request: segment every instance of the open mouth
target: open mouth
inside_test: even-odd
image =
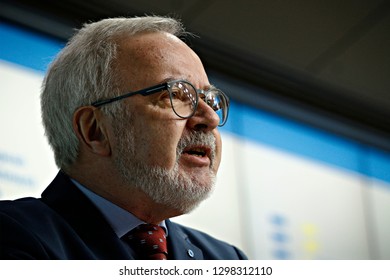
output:
[[[195,147],[187,147],[183,152],[183,154],[186,154],[199,157],[204,157],[209,156],[210,152],[210,148],[206,147],[202,147],[199,146]]]

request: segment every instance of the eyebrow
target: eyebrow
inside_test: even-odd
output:
[[[179,78],[171,76],[166,78],[161,81],[161,84],[166,83],[173,81],[182,80],[186,81],[192,84],[193,84],[192,82],[183,77],[179,77]],[[200,89],[205,91],[214,90],[218,89],[215,85],[211,84],[206,86],[205,85],[204,89]]]
[[[160,81],[162,82],[160,82],[161,84],[166,83],[173,81],[178,80],[177,78],[171,76],[164,79]]]
[[[218,89],[215,85],[211,84],[209,85],[207,90],[214,90]]]

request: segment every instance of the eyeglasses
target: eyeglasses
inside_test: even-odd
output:
[[[146,96],[166,90],[169,92],[170,104],[175,114],[179,117],[185,119],[191,118],[196,112],[200,98],[215,111],[219,118],[219,122],[218,126],[222,126],[227,122],[229,107],[229,98],[220,90],[214,87],[207,90],[196,89],[190,82],[183,80],[174,80],[137,91],[124,94],[120,96],[104,100],[94,102],[90,105],[98,107],[138,94]]]

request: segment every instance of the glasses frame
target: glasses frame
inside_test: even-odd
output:
[[[172,109],[177,116],[183,119],[187,119],[192,117],[195,113],[197,109],[199,102],[199,95],[202,95],[206,97],[207,94],[210,90],[206,90],[198,89],[189,82],[185,80],[179,79],[181,80],[176,80],[170,81],[149,87],[133,92],[131,92],[115,97],[98,101],[91,103],[91,106],[98,107],[117,101],[139,94],[143,96],[148,96],[168,89]],[[185,117],[180,116],[175,110],[173,104],[171,91],[169,90],[173,84],[178,82],[182,82],[190,85],[195,91],[196,97],[195,95],[195,100],[193,103],[193,112],[189,116]],[[211,90],[216,90],[222,94],[226,100],[227,110],[226,116],[222,123],[217,126],[223,126],[226,122],[228,118],[229,108],[230,102],[228,97],[225,93],[218,89],[212,88]],[[206,101],[207,106],[208,105]]]

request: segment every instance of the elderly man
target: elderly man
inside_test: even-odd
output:
[[[246,259],[245,255],[235,247],[195,230],[171,222],[169,218],[189,212],[208,196],[213,188],[221,157],[221,140],[217,128],[227,121],[229,101],[225,94],[210,84],[200,59],[179,37],[186,35],[182,25],[173,18],[149,17],[108,19],[85,25],[70,41],[53,62],[44,80],[41,102],[43,123],[60,172],[39,199],[28,198],[0,203],[0,256],[4,259]]]

